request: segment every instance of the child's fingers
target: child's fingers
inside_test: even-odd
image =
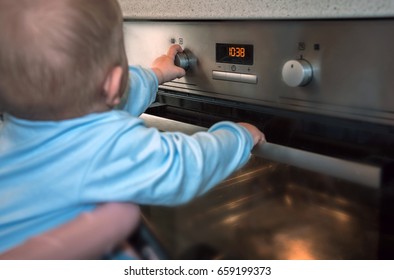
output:
[[[183,77],[184,75],[185,77],[186,72],[183,68],[179,67],[178,66],[176,70],[177,72],[176,77],[179,78]]]
[[[174,45],[172,45],[169,49],[167,53],[167,56],[171,58],[173,61],[175,58],[176,54],[183,51],[182,47],[180,45],[176,44]]]

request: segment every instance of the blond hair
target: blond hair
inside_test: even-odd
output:
[[[127,74],[127,61],[124,48],[121,11],[117,0],[0,0],[0,110],[26,119],[61,119],[79,116],[95,110],[94,105],[104,98],[102,90],[106,75],[114,66],[121,65]]]

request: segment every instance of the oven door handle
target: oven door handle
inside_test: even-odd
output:
[[[288,147],[266,142],[258,145],[253,149],[252,153],[256,156],[266,159],[320,173],[342,179],[358,184],[370,187],[377,188],[380,186],[381,172],[381,167],[370,165],[323,155]]]
[[[262,144],[256,145],[252,151],[253,155],[269,160],[301,168],[342,179],[358,184],[374,188],[378,188],[381,183],[381,168],[377,166],[361,163],[351,161],[314,153],[276,144],[266,142]],[[163,131],[180,131],[184,133],[191,134],[200,131],[206,131],[206,128],[151,115],[143,114],[141,117],[147,126],[151,127],[155,127]]]

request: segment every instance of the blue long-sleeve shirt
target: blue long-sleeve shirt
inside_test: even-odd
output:
[[[184,203],[206,192],[242,165],[248,160],[253,140],[248,131],[239,125],[229,122],[221,122],[210,128],[209,132],[203,132],[190,136],[180,133],[159,132],[156,128],[147,128],[138,116],[154,101],[158,86],[157,78],[152,71],[133,66],[130,70],[131,76],[131,89],[124,110],[114,110],[103,113],[90,114],[80,118],[60,121],[34,121],[19,119],[5,113],[3,125],[0,122],[0,252],[6,251],[31,237],[52,229],[73,219],[82,212],[93,210],[98,203],[110,201],[130,201],[138,204],[161,205],[175,205]]]

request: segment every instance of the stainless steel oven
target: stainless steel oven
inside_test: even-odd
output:
[[[380,259],[394,257],[393,161],[394,156],[394,56],[393,19],[358,19],[352,20],[192,21],[126,21],[124,26],[129,63],[146,66],[173,43],[181,44],[186,52],[177,56],[176,63],[187,69],[185,77],[160,86],[157,100],[143,117],[147,124],[163,130],[175,130],[191,133],[205,128],[220,120],[246,121],[254,124],[265,132],[268,142],[255,148],[248,164],[207,194],[186,205],[175,207],[143,207],[145,226],[144,238],[150,240],[159,257],[181,259]]]

